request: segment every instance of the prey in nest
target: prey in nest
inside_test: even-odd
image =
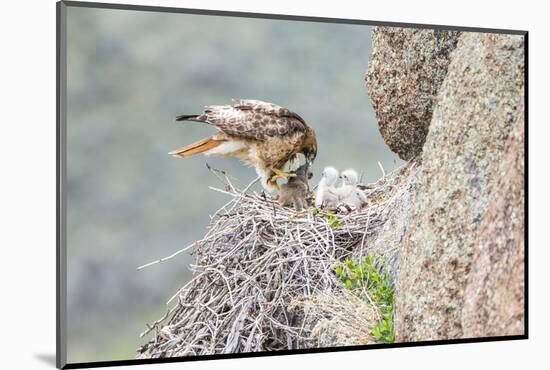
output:
[[[293,172],[294,176],[290,177],[286,184],[280,186],[280,192],[278,198],[278,203],[283,206],[288,206],[293,205],[296,210],[300,211],[308,207],[309,185],[308,181],[313,177],[313,173],[309,169],[309,165],[306,163]]]

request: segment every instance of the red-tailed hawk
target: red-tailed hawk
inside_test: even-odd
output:
[[[317,155],[317,145],[315,132],[299,115],[275,104],[256,100],[239,100],[230,105],[219,105],[207,106],[203,114],[183,115],[177,117],[176,121],[190,121],[203,122],[216,127],[219,131],[211,136],[170,152],[173,156],[186,157],[199,153],[207,155],[226,156],[236,157],[255,168],[261,179],[263,187],[267,190],[279,189],[276,178],[287,178],[292,175],[283,171],[286,162],[297,159],[300,153],[304,155],[307,163],[311,164]]]

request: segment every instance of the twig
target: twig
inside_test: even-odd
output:
[[[380,161],[376,162],[378,163],[379,167],[381,170],[382,174],[382,178],[385,178],[386,176],[385,170],[384,169]]]
[[[138,271],[143,269],[171,259],[184,252],[192,248],[197,242],[191,244],[184,248],[177,251],[171,255],[159,259],[143,265],[138,267],[137,268]]]

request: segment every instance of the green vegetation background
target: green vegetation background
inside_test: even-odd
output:
[[[323,166],[333,165],[339,168],[354,167],[362,173],[365,180],[372,181],[380,176],[377,160],[389,171],[397,165],[397,158],[384,144],[378,131],[363,79],[371,47],[370,27],[366,26],[115,10],[68,8],[68,231],[68,361],[75,362],[126,359],[133,358],[137,347],[143,342],[138,336],[145,326],[165,313],[165,301],[192,277],[187,266],[193,259],[189,254],[138,273],[136,267],[174,252],[203,236],[211,214],[228,199],[207,189],[209,185],[218,185],[217,181],[207,170],[203,156],[183,160],[168,156],[167,151],[213,133],[213,128],[199,125],[174,123],[176,114],[199,112],[205,104],[225,104],[232,98],[254,98],[275,102],[298,112],[317,132],[320,150],[314,169],[316,183]],[[208,159],[212,166],[226,170],[245,183],[255,178],[254,171],[231,159]]]

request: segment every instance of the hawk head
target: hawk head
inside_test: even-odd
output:
[[[307,130],[303,145],[302,152],[304,154],[306,161],[309,165],[313,164],[317,154],[317,144],[315,131],[309,127],[307,127]]]

